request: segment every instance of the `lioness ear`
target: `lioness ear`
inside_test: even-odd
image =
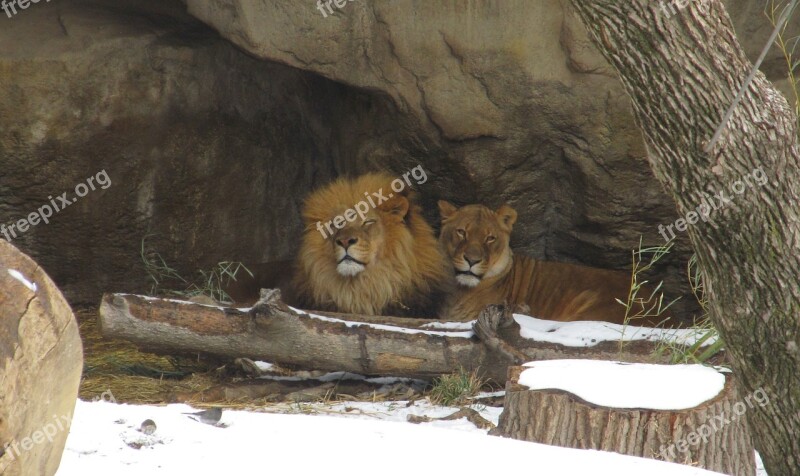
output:
[[[449,202],[444,200],[439,200],[438,205],[440,213],[442,220],[446,219],[453,215],[458,209],[458,208]]]
[[[381,209],[391,214],[396,215],[400,218],[404,219],[408,213],[410,205],[409,201],[406,197],[401,195],[397,195],[387,203],[383,205],[381,205]]]
[[[512,207],[507,204],[505,204],[498,208],[496,212],[502,224],[510,231],[517,218],[517,213]]]

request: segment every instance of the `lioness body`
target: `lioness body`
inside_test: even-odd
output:
[[[630,274],[564,263],[541,261],[527,256],[513,255],[509,270],[496,277],[487,279],[473,288],[466,289],[462,287],[455,292],[448,307],[447,317],[456,320],[473,320],[489,304],[507,304],[528,309],[526,313],[538,318],[561,321],[595,320],[622,323],[624,319],[624,307],[614,300],[615,296],[625,301],[630,287]]]
[[[306,200],[303,211],[305,226],[293,285],[297,305],[311,309],[363,314],[429,317],[435,315],[445,296],[452,288],[452,274],[432,229],[422,216],[409,191],[393,192],[390,185],[394,177],[384,174],[372,173],[353,179],[340,179],[313,193]],[[360,212],[356,214],[355,207],[361,203]]]
[[[514,256],[509,246],[510,234],[517,215],[511,207],[505,206],[493,211],[481,205],[469,205],[459,209],[442,200],[439,205],[443,220],[440,241],[451,260],[459,285],[457,291],[449,299],[442,318],[449,320],[466,321],[475,319],[488,304],[505,304],[529,309],[525,312],[537,318],[559,321],[591,320],[624,323],[625,309],[616,299],[627,301],[631,283],[629,273],[564,263],[540,261],[526,256]],[[656,325],[663,318],[649,318],[630,321],[637,325]]]

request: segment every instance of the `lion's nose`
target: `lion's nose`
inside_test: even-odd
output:
[[[354,237],[346,237],[342,238],[337,238],[336,241],[340,246],[346,250],[352,245],[356,244],[358,242],[358,238]]]
[[[481,262],[483,260],[480,258],[475,259],[471,259],[466,255],[464,255],[464,258],[467,262],[469,264],[470,268],[476,264]]]

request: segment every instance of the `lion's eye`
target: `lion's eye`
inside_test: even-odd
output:
[[[486,243],[491,243],[495,241],[496,241],[496,237],[491,235],[490,235],[486,237]]]
[[[466,231],[463,229],[457,229],[456,232],[459,237],[464,238],[465,238],[466,234]]]
[[[362,226],[364,227],[368,227],[376,223],[376,220],[370,219],[364,221]]]

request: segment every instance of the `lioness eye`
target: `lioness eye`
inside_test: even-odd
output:
[[[456,232],[457,233],[459,237],[464,238],[466,234],[466,231],[463,229],[457,229]]]
[[[363,222],[363,227],[367,227],[372,225],[377,221],[375,220],[371,219]]]
[[[495,241],[497,237],[489,235],[486,239],[486,243],[491,243]]]

